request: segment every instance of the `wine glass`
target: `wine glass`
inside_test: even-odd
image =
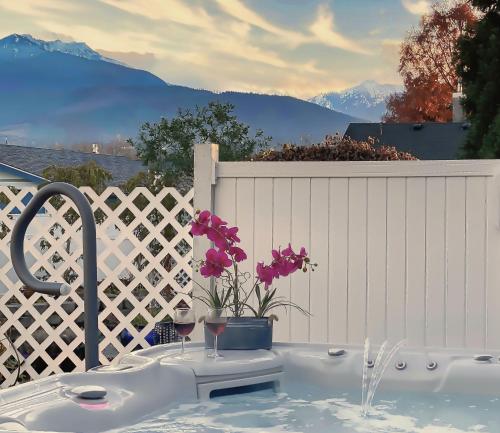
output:
[[[195,314],[193,309],[185,307],[180,307],[174,309],[174,327],[178,335],[181,336],[181,356],[185,355],[184,354],[184,349],[185,337],[189,335],[193,330],[195,326]]]
[[[214,337],[214,349],[213,353],[208,354],[207,356],[215,359],[224,357],[218,353],[217,343],[217,339],[219,335],[223,333],[226,327],[227,322],[227,318],[225,308],[209,308],[205,317],[205,325],[208,330]]]

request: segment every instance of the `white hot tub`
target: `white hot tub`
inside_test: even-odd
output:
[[[363,348],[344,346],[344,351],[328,354],[330,346],[307,344],[278,344],[270,351],[225,351],[223,359],[208,359],[201,345],[188,345],[187,359],[177,359],[179,345],[159,346],[135,352],[125,356],[115,366],[105,366],[89,372],[57,375],[0,392],[0,431],[61,432],[236,432],[249,433],[276,432],[335,433],[339,432],[428,433],[500,432],[500,366],[497,353],[490,359],[475,357],[475,353],[446,350],[424,352],[419,350],[403,349],[390,361],[374,397],[368,416],[361,415],[361,402],[363,370],[370,376],[377,368],[363,369],[364,359]],[[103,387],[107,395],[94,399],[81,398],[77,393],[82,391],[81,385]]]

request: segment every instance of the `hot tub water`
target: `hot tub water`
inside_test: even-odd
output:
[[[500,402],[499,398],[483,397],[470,397],[424,393],[382,393],[377,395],[377,399],[368,416],[364,416],[359,400],[359,391],[336,393],[328,390],[297,383],[286,388],[287,392],[275,393],[271,390],[259,391],[245,394],[220,397],[207,401],[174,406],[163,413],[134,425],[111,432],[116,433],[287,433],[476,433],[500,433]]]
[[[192,342],[187,348],[189,359],[179,358],[180,345],[157,346],[125,355],[115,366],[104,366],[86,373],[71,373],[52,376],[0,392],[0,429],[13,422],[25,432],[132,433],[445,433],[500,433],[500,352],[478,354],[470,351],[446,349],[432,350],[417,348],[391,349],[387,343],[373,361],[363,375],[363,359],[370,357],[358,346],[331,347],[323,344],[276,344],[271,351],[225,351],[223,360],[208,359],[202,345]],[[82,400],[73,391],[82,386],[101,386],[107,391],[104,398],[93,401]],[[365,382],[364,402],[374,399],[368,416],[364,417],[360,393],[364,375]],[[241,394],[241,389],[252,389],[251,393]],[[239,393],[228,396],[237,388]]]

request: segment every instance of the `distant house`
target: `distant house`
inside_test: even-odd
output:
[[[402,151],[408,152],[423,160],[450,160],[457,159],[459,151],[466,137],[469,124],[464,122],[451,122],[447,123],[428,122],[424,123],[350,123],[344,135],[358,141],[367,141],[371,136],[375,141],[375,146],[393,146]]]
[[[42,184],[43,183],[48,181],[44,178],[9,165],[4,163],[0,163],[0,186],[13,186],[21,188],[24,187]]]
[[[145,169],[140,161],[130,159],[126,157],[100,154],[79,152],[70,150],[58,150],[42,148],[27,147],[4,144],[0,144],[0,185],[6,185],[19,187],[37,185],[47,182],[42,176],[43,170],[50,166],[75,166],[94,161],[100,166],[112,174],[112,179],[108,185],[115,186],[120,185],[141,171]]]

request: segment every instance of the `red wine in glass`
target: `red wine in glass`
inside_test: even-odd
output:
[[[184,349],[185,337],[189,335],[193,330],[195,326],[195,316],[194,311],[190,308],[176,308],[174,311],[174,327],[178,335],[182,337],[181,350],[181,356],[185,355],[184,354]]]
[[[217,359],[223,357],[218,352],[217,344],[218,336],[224,332],[227,323],[227,319],[226,312],[224,308],[209,308],[205,317],[205,325],[207,329],[214,337],[214,352],[206,356]]]
[[[222,323],[214,322],[208,322],[207,320],[206,324],[207,328],[212,335],[217,336],[218,336],[224,332],[226,326],[226,322]]]
[[[188,323],[174,323],[174,327],[176,331],[179,336],[184,337],[188,336],[193,330],[195,326],[195,322],[192,322]]]

